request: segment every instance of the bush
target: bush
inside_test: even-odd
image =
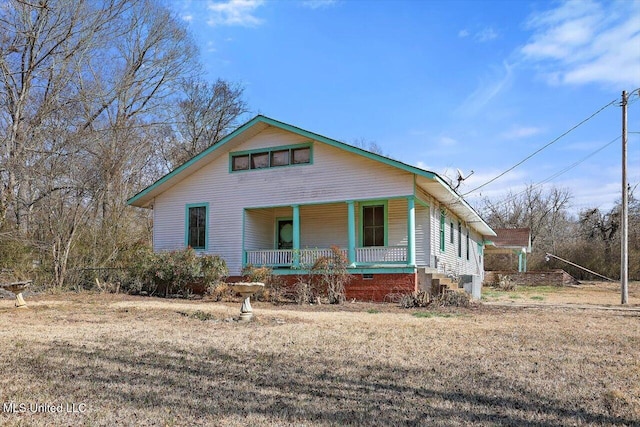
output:
[[[434,303],[442,307],[469,307],[471,304],[471,299],[469,295],[465,292],[448,291],[434,299]]]
[[[253,297],[254,300],[259,301],[279,302],[285,295],[285,288],[281,278],[272,274],[272,269],[265,267],[256,267],[250,264],[242,270],[243,280],[249,282],[257,282],[264,283],[264,288],[257,292]]]
[[[342,304],[345,300],[345,286],[351,279],[351,275],[347,272],[348,261],[342,250],[336,246],[331,246],[331,255],[319,257],[311,268],[309,273],[310,279],[309,290],[311,294],[316,289],[320,295],[324,295],[328,298],[328,302],[332,304]]]
[[[514,291],[516,286],[514,281],[512,280],[510,276],[506,275],[498,275],[497,279],[498,281],[499,282],[495,283],[493,287],[499,290],[506,291]]]
[[[403,308],[426,307],[431,304],[431,298],[429,292],[422,291],[412,294],[407,294],[405,293],[401,294],[397,294],[396,299],[399,306]]]
[[[155,253],[145,250],[140,251],[137,264],[132,268],[132,291],[145,291],[150,294],[158,293],[166,296],[171,294],[188,295],[196,288],[209,289],[216,286],[229,274],[225,261],[217,255],[198,255],[191,247],[187,249],[167,252]]]

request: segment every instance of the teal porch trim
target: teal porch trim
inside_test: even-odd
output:
[[[356,235],[355,212],[355,201],[347,201],[348,213],[348,262],[350,266],[355,266],[356,260]]]
[[[189,246],[189,209],[197,207],[205,207],[205,246],[202,248],[192,248],[198,252],[205,252],[208,250],[209,238],[209,212],[210,210],[208,202],[202,202],[200,203],[193,203],[185,205],[185,218],[184,225],[185,229],[184,236],[185,236],[184,243],[185,248]]]
[[[416,253],[415,248],[416,244],[415,227],[415,199],[411,197],[407,199],[407,231],[408,235],[407,244],[407,264],[411,266],[416,266]]]
[[[526,272],[527,270],[527,255],[525,251],[520,250],[519,252],[518,250],[518,272]]]
[[[406,266],[408,267],[362,267],[348,268],[348,273],[353,274],[411,274],[417,272],[417,267]],[[309,270],[305,269],[273,269],[271,274],[278,275],[304,275],[309,274]]]
[[[406,195],[394,196],[387,196],[373,200],[369,198],[361,199],[355,199],[349,198],[348,200],[342,199],[336,200],[314,201],[308,201],[297,203],[300,206],[316,206],[321,205],[340,204],[352,201],[357,204],[361,204],[366,203],[375,204],[380,201],[403,200],[414,196],[404,194]],[[273,204],[275,205],[252,206],[246,206],[245,209],[265,209],[274,208],[291,207],[293,204]]]
[[[247,210],[243,208],[242,213],[242,244],[241,248],[242,252],[241,254],[242,264],[242,268],[244,271],[244,269],[247,264],[247,253],[245,249],[245,238],[246,224],[246,220]]]
[[[300,263],[300,209],[299,205],[292,205],[293,215],[293,267],[295,268],[299,267]]]

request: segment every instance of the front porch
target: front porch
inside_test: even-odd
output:
[[[411,196],[380,200],[350,201],[308,205],[299,205],[245,209],[243,233],[243,265],[263,266],[281,270],[308,270],[320,258],[331,254],[331,246],[340,248],[351,269],[362,268],[385,268],[429,266],[429,208]]]

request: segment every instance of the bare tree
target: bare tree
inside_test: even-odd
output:
[[[530,265],[534,266],[543,262],[545,252],[554,252],[560,243],[564,243],[570,234],[572,227],[572,223],[568,210],[571,197],[569,190],[553,187],[547,188],[530,185],[523,191],[515,194],[510,191],[503,199],[497,200],[484,199],[482,208],[480,210],[484,219],[494,228],[529,228],[531,232],[531,238],[533,246],[533,255],[530,259]]]
[[[67,121],[66,125],[72,127],[76,124],[59,114],[74,104],[73,98],[78,91],[73,83],[79,72],[78,63],[90,50],[97,35],[124,10],[125,2],[118,0],[108,0],[98,3],[90,3],[79,0],[60,1],[44,0],[34,3],[16,0],[6,1],[0,11],[0,94],[2,99],[0,107],[0,139],[2,146],[0,158],[0,172],[4,186],[0,194],[0,205],[5,216],[11,211],[20,230],[26,232],[29,228],[30,207],[33,197],[32,166],[41,158],[61,149],[61,141],[50,141],[46,136],[49,125]]]
[[[125,208],[125,198],[158,175],[155,138],[164,123],[164,113],[176,99],[180,82],[197,71],[196,49],[182,22],[153,0],[44,0],[37,2],[9,0],[0,8],[0,180],[0,227],[15,228],[25,241],[37,242],[37,247],[43,249],[51,263],[54,283],[64,285],[69,260],[73,253],[78,234],[88,238],[103,236],[92,252],[94,260],[112,260],[126,241],[139,221],[129,221],[139,214]]]
[[[249,111],[246,102],[243,98],[244,88],[238,84],[234,84],[220,79],[212,83],[194,79],[187,79],[182,82],[181,89],[184,96],[171,111],[173,117],[175,121],[175,132],[174,137],[170,144],[166,147],[165,156],[169,169],[172,169],[188,160],[217,142],[238,126],[240,118]]]

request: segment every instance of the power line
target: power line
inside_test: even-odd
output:
[[[548,177],[543,180],[532,185],[528,188],[531,189],[536,188],[560,176],[579,165],[603,150],[619,140],[622,136],[618,136],[596,150],[590,153],[586,156],[566,167]],[[508,203],[515,199],[519,196],[526,193],[527,189],[511,196],[497,204],[494,206],[500,206]]]
[[[522,160],[490,180],[478,186],[464,194],[463,193],[463,197],[484,187],[495,181],[522,164],[534,156],[550,146],[582,125],[590,120],[610,106],[615,104],[617,102],[617,98],[602,107],[598,110],[550,142],[546,144],[531,154],[526,157]]]

